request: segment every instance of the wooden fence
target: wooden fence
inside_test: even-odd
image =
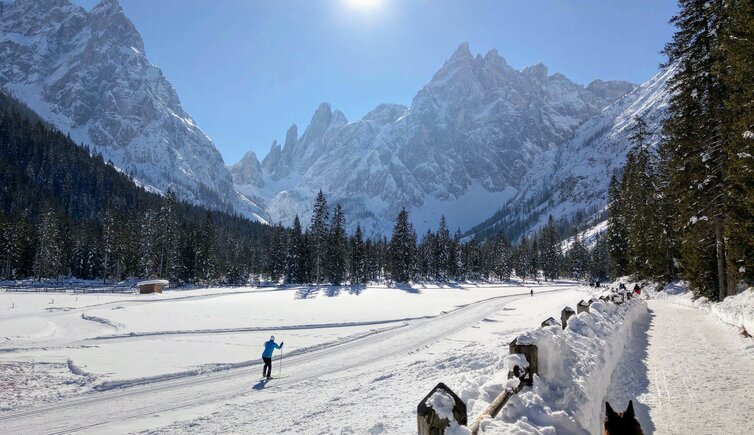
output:
[[[522,354],[528,362],[528,368],[523,368],[516,365],[508,374],[508,379],[518,378],[519,382],[517,388],[505,388],[490,404],[468,427],[471,434],[476,435],[482,422],[486,418],[494,418],[500,411],[511,397],[533,383],[534,375],[538,375],[538,362],[539,358],[537,346],[532,344],[519,344],[515,338],[509,345],[509,354]],[[419,435],[443,435],[450,424],[447,418],[443,418],[426,402],[438,390],[442,390],[454,399],[453,416],[460,426],[466,426],[468,420],[466,404],[448,387],[443,383],[438,383],[419,404],[417,408],[417,426]],[[542,322],[541,327],[561,326],[565,330],[569,318],[577,313],[567,305],[561,312],[561,324],[551,317]],[[619,304],[632,297],[631,292],[621,291],[608,295],[601,296],[600,300],[609,301]],[[578,313],[587,312],[595,299],[587,301],[581,300],[577,306]]]

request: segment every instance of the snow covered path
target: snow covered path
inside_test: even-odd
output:
[[[754,370],[754,340],[741,337],[736,330],[721,323],[702,311],[661,300],[648,300],[649,314],[635,325],[631,341],[627,346],[623,359],[613,375],[612,386],[606,398],[615,409],[624,410],[629,399],[634,399],[634,407],[645,434],[727,433],[732,434],[754,433]]]
[[[360,371],[368,367],[384,374],[383,366],[434,344],[482,322],[499,322],[496,328],[510,331],[522,327],[529,327],[540,322],[543,315],[556,313],[565,301],[573,303],[582,295],[572,284],[539,291],[534,299],[520,293],[489,298],[433,318],[406,322],[404,326],[377,332],[366,337],[338,345],[324,351],[318,350],[294,356],[285,361],[286,377],[266,385],[257,384],[260,367],[256,365],[227,371],[166,381],[119,390],[91,393],[56,403],[0,415],[0,433],[67,433],[86,431],[94,433],[127,431],[164,425],[179,419],[194,418],[209,414],[217,406],[230,402],[290,403],[298,398],[297,406],[307,407],[308,402],[317,400],[321,392],[304,391],[306,398],[301,401],[302,387],[294,385],[352,370]],[[509,308],[505,306],[524,300],[528,308],[513,316],[505,313],[500,321],[491,318]],[[411,400],[402,406],[410,413],[415,405]],[[422,382],[422,391],[434,385]],[[470,344],[459,343],[462,353]],[[408,358],[416,362],[417,354]],[[337,394],[344,394],[340,385]],[[531,305],[532,299],[538,303]]]

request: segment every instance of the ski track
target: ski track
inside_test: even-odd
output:
[[[517,294],[496,297],[472,303],[437,317],[410,322],[407,326],[388,330],[347,343],[286,358],[285,363],[286,377],[261,391],[254,391],[248,381],[257,380],[259,374],[257,365],[208,374],[169,380],[126,388],[100,392],[93,392],[59,402],[0,415],[0,433],[28,433],[33,427],[33,433],[70,433],[84,431],[108,432],[121,425],[129,427],[168,412],[190,408],[200,408],[222,403],[249,394],[274,395],[277,390],[295,383],[312,380],[352,369],[366,367],[417,351],[499,312],[510,303],[523,298],[530,298],[528,294]],[[576,290],[572,285],[538,292],[538,294]],[[542,310],[552,311],[548,304],[543,304]],[[147,427],[157,422],[147,423]]]
[[[660,300],[648,300],[649,314],[634,326],[633,335],[625,351],[623,359],[613,375],[613,382],[606,398],[615,409],[623,410],[632,398],[636,413],[645,434],[737,434],[754,433],[754,386],[750,383],[754,376],[753,340],[742,337],[734,328],[723,324],[702,311]]]

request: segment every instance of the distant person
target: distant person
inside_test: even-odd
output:
[[[635,285],[633,290],[635,294],[640,295],[641,293],[641,289],[637,282]]]
[[[530,296],[533,297],[533,293],[534,293],[532,288],[531,290],[530,288]]]
[[[263,373],[263,377],[269,379],[271,378],[272,360],[273,353],[275,349],[282,349],[283,345],[283,341],[278,345],[275,341],[275,337],[271,335],[270,340],[264,343],[264,350],[262,356],[264,362]]]

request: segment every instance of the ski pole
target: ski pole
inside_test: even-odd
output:
[[[282,346],[281,348],[281,354],[279,364],[279,372],[278,377],[282,376],[281,375],[282,369],[283,351]]]

